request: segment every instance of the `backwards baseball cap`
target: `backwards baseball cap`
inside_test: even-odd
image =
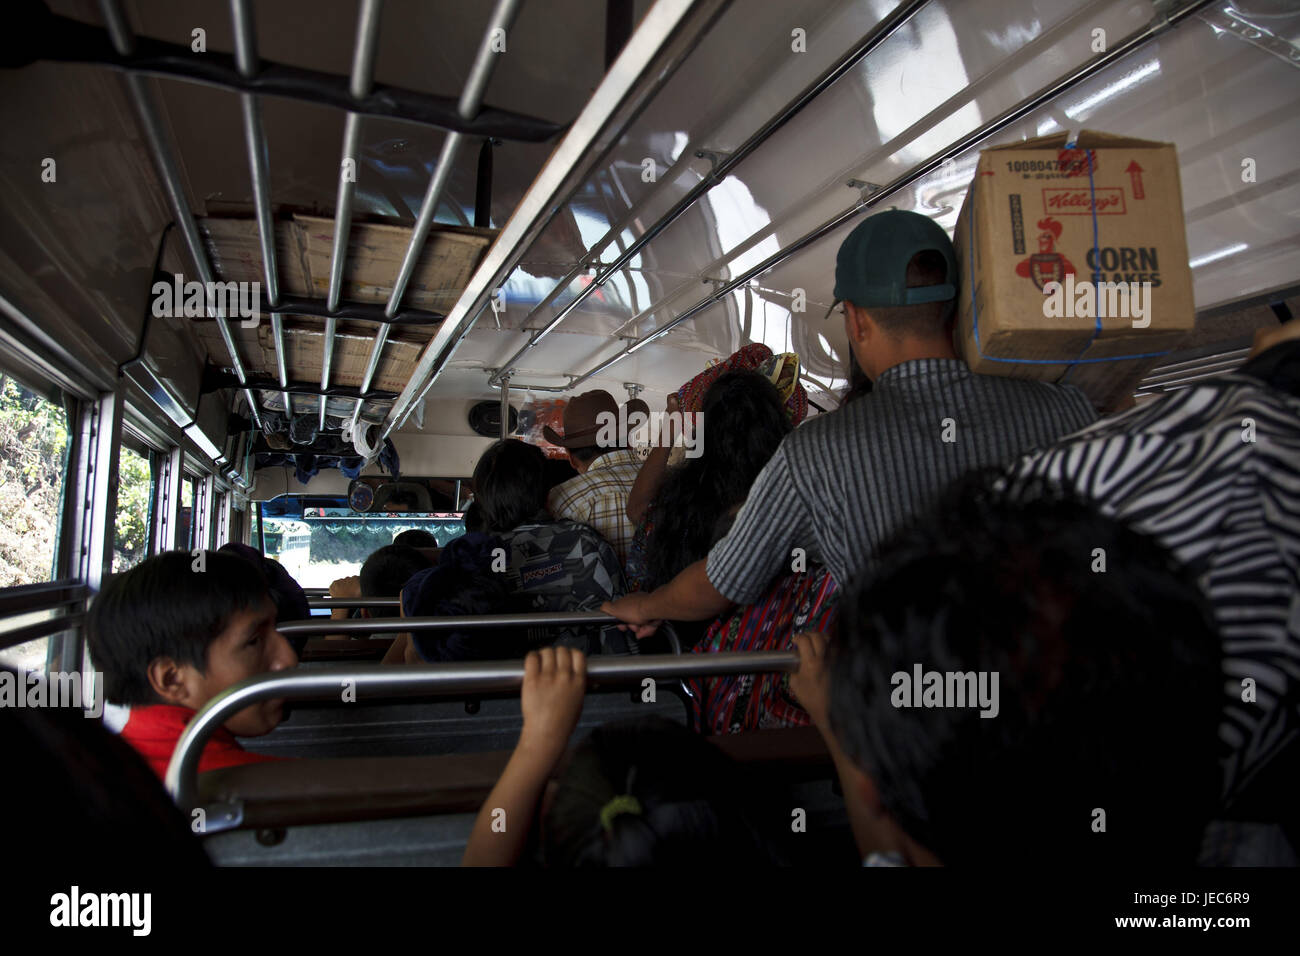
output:
[[[870,217],[855,227],[839,248],[836,265],[835,300],[831,308],[846,300],[864,308],[911,305],[951,300],[957,296],[957,265],[952,243],[942,227],[927,216],[905,210],[889,210]],[[946,282],[937,285],[912,287],[907,286],[907,266],[916,254],[930,249],[942,255],[946,264]]]

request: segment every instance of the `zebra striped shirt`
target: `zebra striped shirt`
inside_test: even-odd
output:
[[[1268,387],[1243,369],[1167,395],[1100,423],[1012,466],[1013,476],[1046,479],[1098,503],[1099,509],[1162,541],[1198,578],[1213,607],[1224,650],[1225,711],[1219,732],[1227,756],[1224,798],[1230,802],[1262,767],[1300,734],[1300,502],[1300,397]],[[1245,679],[1254,679],[1254,701],[1243,701]]]
[[[902,524],[933,501],[950,482],[973,469],[1008,464],[1026,452],[1045,445],[1096,420],[1096,414],[1080,390],[1029,380],[978,375],[957,359],[919,359],[902,363],[880,374],[869,393],[835,411],[810,420],[788,435],[756,480],[728,536],[714,546],[707,559],[707,578],[720,593],[738,604],[753,604],[777,575],[798,569],[795,548],[803,549],[807,564],[824,563],[840,587],[872,563],[875,550]]]

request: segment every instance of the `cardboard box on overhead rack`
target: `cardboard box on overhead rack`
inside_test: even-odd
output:
[[[1077,384],[1099,408],[1110,410],[1124,403],[1149,370],[1194,328],[1195,310],[1184,225],[1178,163],[1173,145],[1085,131],[1068,146],[1065,133],[983,150],[953,236],[962,277],[958,305],[958,345],[963,357],[976,372]]]

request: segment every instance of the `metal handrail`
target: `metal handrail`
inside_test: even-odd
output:
[[[166,787],[180,806],[188,810],[198,804],[197,776],[200,757],[209,737],[229,718],[252,704],[271,699],[304,700],[337,698],[345,687],[357,697],[388,698],[453,693],[488,693],[512,691],[522,687],[525,664],[521,661],[468,662],[397,667],[374,665],[261,674],[235,685],[213,698],[195,715],[179,739],[165,777]],[[800,658],[794,651],[764,652],[721,652],[708,654],[590,657],[587,662],[588,685],[619,685],[651,680],[795,671]]]
[[[366,608],[400,607],[400,597],[370,597],[348,598],[308,598],[308,605],[310,609]]]
[[[396,633],[475,628],[545,627],[618,624],[619,620],[611,615],[600,612],[574,611],[576,612],[515,613],[463,616],[439,616],[376,618],[348,620],[334,620],[323,618],[280,623],[276,629],[283,635],[306,636],[347,633]],[[398,600],[387,598],[371,600]]]

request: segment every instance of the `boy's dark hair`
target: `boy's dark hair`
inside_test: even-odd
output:
[[[747,775],[712,744],[681,725],[658,718],[613,722],[596,728],[578,748],[559,778],[556,795],[543,823],[542,848],[545,864],[552,867],[599,866],[688,866],[777,862],[774,846],[760,834],[778,830],[754,825],[770,821],[762,809],[766,802],[754,799],[763,788],[747,786]],[[789,809],[774,808],[769,819],[788,824]]]
[[[708,437],[702,454],[667,473],[647,515],[651,530],[645,545],[648,590],[664,584],[693,562],[707,555],[713,541],[712,532],[718,517],[745,500],[755,479],[793,427],[777,389],[764,375],[751,371],[733,371],[720,376],[708,389],[701,404]]]
[[[431,566],[431,560],[412,546],[392,544],[378,549],[367,558],[359,572],[360,586],[363,597],[396,597],[410,578],[418,572]],[[395,610],[375,608],[370,615],[377,617],[398,616]]]
[[[160,703],[149,682],[148,667],[155,658],[166,657],[206,673],[208,646],[227,626],[234,615],[270,599],[264,575],[248,561],[228,553],[206,551],[201,559],[184,550],[162,553],[109,580],[93,602],[86,623],[90,653],[95,668],[103,673],[105,696],[111,703],[145,705]]]
[[[484,452],[476,466],[473,477],[475,500],[482,517],[482,530],[491,533],[505,533],[534,519],[545,510],[548,491],[545,454],[538,448],[516,439],[498,440]]]
[[[462,616],[509,613],[527,610],[512,592],[505,574],[493,572],[491,566],[495,549],[504,547],[503,542],[495,536],[471,532],[452,541],[441,553],[438,566],[419,573],[409,581],[402,594],[403,608],[407,616]],[[421,658],[430,662],[519,658],[527,652],[526,631],[520,628],[468,628],[463,630],[412,631],[412,640]]]
[[[908,835],[950,865],[1052,863],[1193,862],[1221,782],[1216,735],[1221,709],[1220,646],[1198,586],[1159,544],[1084,504],[1036,487],[1012,501],[981,478],[962,485],[931,513],[880,552],[875,572],[846,589],[830,657],[832,726],[846,751],[871,776],[885,806]],[[916,664],[925,671],[999,674],[998,714],[984,719],[978,707],[896,707],[891,698],[907,689],[895,674],[913,675]]]
[[[437,539],[433,534],[426,530],[417,528],[411,528],[400,533],[394,537],[392,545],[407,546],[415,548],[435,548],[439,547]]]

